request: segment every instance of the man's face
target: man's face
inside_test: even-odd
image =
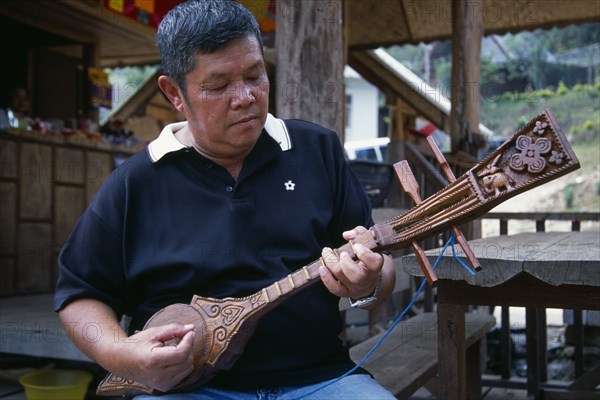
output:
[[[268,111],[268,99],[269,83],[259,43],[253,35],[231,40],[224,48],[210,54],[197,54],[196,59],[196,67],[186,76],[186,95],[183,102],[184,111],[197,148],[206,155],[218,158],[237,157],[246,154],[251,150],[260,134]]]

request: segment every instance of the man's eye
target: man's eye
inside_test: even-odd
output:
[[[226,89],[227,88],[227,84],[206,84],[208,85],[203,85],[203,90],[210,91],[222,91]]]

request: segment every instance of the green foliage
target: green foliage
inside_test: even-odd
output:
[[[562,80],[561,80],[556,90],[556,95],[560,95],[559,96],[566,94],[569,90]]]
[[[583,130],[587,131],[591,131],[598,128],[598,120],[594,121],[591,120],[587,120],[583,122],[582,126]]]
[[[529,118],[523,115],[522,115],[517,118],[517,128],[521,128],[525,126],[528,123],[529,119]]]
[[[571,126],[568,132],[571,136],[572,141],[577,143],[582,142],[586,142],[592,140],[599,135],[600,131],[600,115],[596,116],[598,117],[592,119],[588,119],[584,121],[579,124],[575,124]]]
[[[436,78],[440,83],[443,87],[450,87],[451,82],[452,64],[451,59],[444,59],[437,62],[435,68]]]
[[[528,91],[523,93],[507,92],[490,99],[483,98],[481,104],[481,122],[497,134],[507,136],[511,134],[534,116],[545,108],[550,109],[565,132],[568,132],[570,139],[573,143],[587,143],[600,137],[600,105],[598,101],[600,85],[594,84],[581,84],[570,89],[566,86],[560,87],[555,91],[549,89]]]
[[[550,89],[546,88],[537,91],[537,95],[538,95],[543,98],[549,98],[554,96],[554,92]]]
[[[425,49],[424,45],[405,45],[403,46],[393,46],[387,49],[388,53],[401,62],[409,69],[416,73],[422,71],[423,67],[423,61],[424,57]]]
[[[569,185],[564,189],[563,196],[564,194],[565,208],[568,209],[572,209],[573,207],[574,200],[575,196],[575,190],[573,186]]]
[[[598,29],[598,24],[594,23],[587,23],[589,24],[571,25],[561,29],[555,27],[547,32],[542,42],[551,52],[560,52],[574,48],[580,47],[587,44],[600,42],[600,29]]]
[[[589,96],[593,98],[597,98],[600,94],[600,76],[598,76],[594,84],[590,85],[583,85],[583,91],[585,91]]]
[[[107,68],[103,70],[109,74],[109,80],[112,85],[113,91],[113,106],[111,110],[100,108],[100,123],[103,124],[111,117],[111,114],[140,89],[146,80],[159,69],[159,65],[147,65],[145,66],[129,66],[121,68]]]
[[[493,84],[498,85],[504,83],[504,78],[501,73],[501,66],[498,64],[493,62],[491,56],[483,56],[481,60],[481,64],[480,71],[481,75],[480,77],[480,81],[486,84]]]
[[[549,30],[540,29],[533,31],[525,31],[514,34],[503,35],[503,41],[513,60],[527,60],[527,64],[514,65],[508,69],[508,80],[521,77],[525,77],[539,89],[547,86],[548,76],[556,72],[556,66],[547,62],[548,55],[559,53],[587,46],[591,44],[600,43],[600,23],[589,23],[587,24],[573,25],[563,28],[553,28]]]

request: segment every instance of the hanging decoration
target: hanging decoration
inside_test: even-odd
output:
[[[112,108],[112,86],[109,81],[107,73],[97,68],[89,67],[88,70],[88,77],[90,84],[90,102],[91,106],[96,108],[101,107]]]

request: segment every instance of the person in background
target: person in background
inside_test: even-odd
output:
[[[372,226],[370,203],[361,185],[348,166],[336,133],[304,120],[286,120],[277,130],[268,121],[278,121],[267,112],[269,85],[264,63],[260,30],[252,14],[240,4],[229,0],[202,0],[182,3],[170,11],[161,22],[156,37],[165,73],[157,82],[174,107],[185,115],[186,121],[167,125],[147,149],[131,157],[112,173],[81,217],[59,255],[59,273],[54,306],[76,346],[110,372],[168,393],[160,399],[395,399],[362,368],[345,377],[337,379],[355,366],[339,336],[344,325],[338,309],[339,297],[346,297],[355,307],[374,307],[389,295],[394,285],[395,271],[390,255],[376,253],[357,243],[352,247],[358,259],[332,251]],[[230,370],[221,371],[204,386],[189,393],[170,393],[170,389],[193,371],[194,325],[169,324],[139,331],[154,313],[172,303],[189,304],[193,295],[217,298],[248,296],[320,258],[324,261],[319,269],[321,281],[295,294],[264,316],[242,354]],[[127,333],[118,325],[122,315],[132,316]],[[88,341],[86,326],[103,333]],[[164,343],[175,337],[179,342],[175,346]],[[148,399],[152,396],[138,395],[135,400]]]
[[[30,122],[29,114],[30,110],[30,102],[28,90],[20,86],[13,89],[10,93],[6,102],[6,107],[1,110],[0,117],[0,129],[5,129],[9,127],[18,128],[26,128]]]

